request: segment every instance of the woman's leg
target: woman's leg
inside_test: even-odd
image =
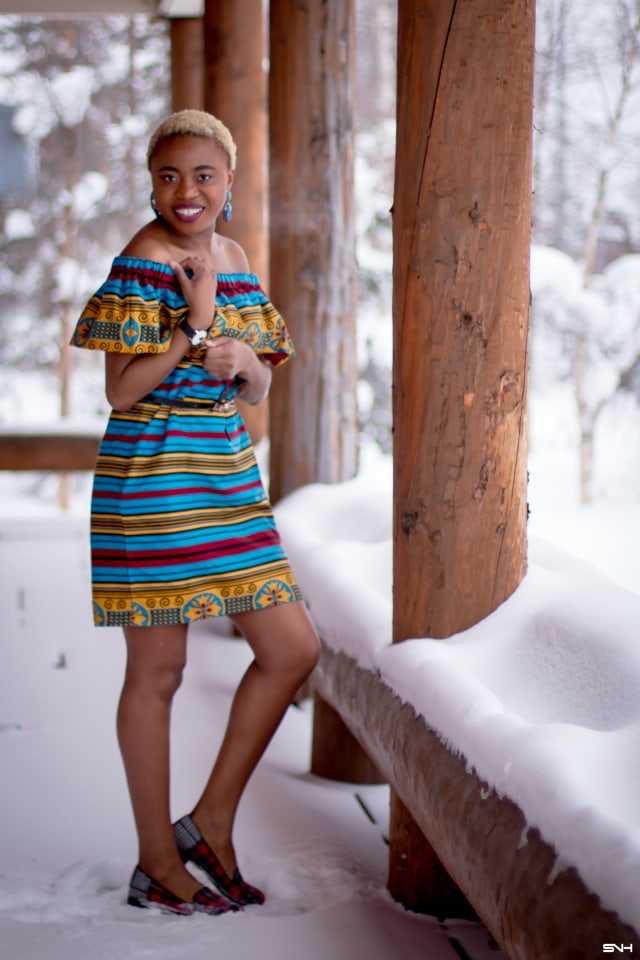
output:
[[[210,778],[192,814],[194,822],[215,852],[228,875],[232,877],[236,864],[232,841],[232,832],[235,815],[243,790],[299,687],[311,672],[318,659],[319,643],[315,629],[301,601],[234,616],[234,621],[252,648],[255,657],[238,686],[231,708],[226,732]]]
[[[139,866],[181,899],[189,901],[201,886],[184,867],[173,834],[170,816],[169,760],[169,730],[172,699],[181,682],[186,656],[187,625],[161,627],[128,627],[124,629],[127,646],[127,667],[117,715],[118,737],[127,777],[139,842]]]

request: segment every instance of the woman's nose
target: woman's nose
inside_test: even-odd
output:
[[[179,180],[176,191],[178,197],[187,199],[196,195],[198,188],[196,182],[188,179]]]

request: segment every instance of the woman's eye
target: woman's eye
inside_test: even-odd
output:
[[[175,182],[176,178],[175,175],[169,174],[164,174],[160,177],[163,182],[170,183]]]
[[[199,175],[199,179],[200,181],[207,182],[213,179],[211,174],[208,174],[204,173]]]

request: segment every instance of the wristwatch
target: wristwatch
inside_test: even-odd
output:
[[[178,327],[187,337],[192,346],[196,346],[202,343],[208,336],[208,330],[194,328],[190,325],[185,317],[179,322]]]

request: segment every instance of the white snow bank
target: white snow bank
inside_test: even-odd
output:
[[[386,683],[437,731],[445,743],[465,757],[478,776],[520,807],[527,819],[558,852],[557,871],[572,864],[603,903],[632,925],[640,923],[640,644],[640,597],[605,580],[596,569],[543,541],[531,540],[528,573],[518,590],[498,610],[471,629],[446,640],[418,638],[391,646],[392,597],[391,487],[387,475],[377,472],[335,486],[310,485],[285,498],[276,509],[279,528],[321,636],[330,646],[351,656],[360,666],[380,672]]]

